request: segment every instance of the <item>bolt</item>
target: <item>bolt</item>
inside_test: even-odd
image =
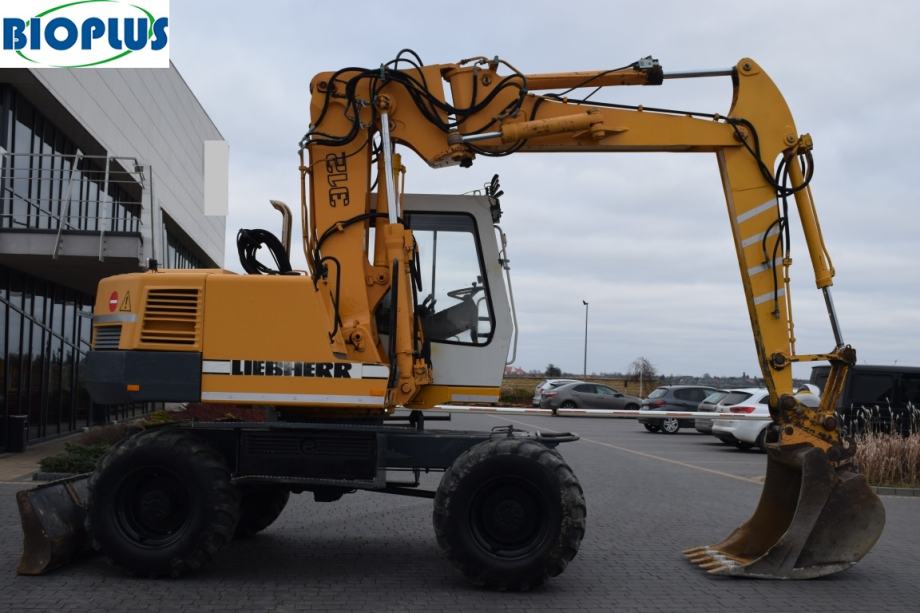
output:
[[[322,92],[326,92],[328,87],[328,83],[325,81],[320,81],[317,86],[318,91]]]
[[[792,134],[787,134],[784,139],[786,144],[791,146],[795,144],[796,140],[795,136],[791,135]]]
[[[794,428],[791,426],[786,426],[784,429],[784,434],[789,435],[791,436],[794,432]]]
[[[492,81],[491,77],[487,74],[484,74],[481,80],[483,85],[487,86],[491,85]]]
[[[833,416],[827,416],[822,420],[822,425],[825,430],[831,431],[835,431],[837,428],[837,419]]]
[[[752,69],[752,65],[748,62],[744,62],[746,63],[742,64],[742,69],[745,71],[751,71]]]

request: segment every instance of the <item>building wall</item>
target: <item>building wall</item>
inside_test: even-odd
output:
[[[77,70],[37,69],[30,72],[104,148],[111,155],[133,155],[153,168],[153,192],[158,214],[161,210],[194,241],[208,259],[219,266],[223,264],[225,225],[225,218],[220,216],[206,217],[203,213],[203,141],[224,139],[175,67],[167,69],[83,69]],[[160,235],[155,246],[158,258],[162,261],[164,238]],[[143,223],[150,228],[149,210]],[[153,228],[159,228],[163,218],[158,217]]]

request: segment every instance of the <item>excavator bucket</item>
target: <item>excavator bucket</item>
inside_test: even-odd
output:
[[[852,566],[868,552],[879,538],[885,522],[885,511],[881,502],[861,475],[832,466],[825,451],[809,445],[768,447],[768,462],[765,483],[759,503],[752,517],[720,543],[683,551],[690,561],[712,574],[778,579],[807,579],[835,573]]]
[[[52,482],[27,490],[16,492],[24,537],[23,552],[16,572],[22,575],[39,575],[61,566],[87,551],[89,546],[84,527],[85,507],[87,497],[88,473]]]

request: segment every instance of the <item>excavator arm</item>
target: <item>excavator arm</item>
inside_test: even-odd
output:
[[[884,524],[884,510],[863,479],[848,469],[855,444],[841,438],[835,410],[850,365],[855,364],[855,351],[843,342],[830,294],[834,270],[824,245],[809,185],[813,172],[811,136],[799,134],[782,94],[758,64],[746,57],[729,70],[668,75],[650,58],[610,71],[527,75],[499,58],[473,58],[454,64],[424,66],[412,52],[402,52],[396,59],[375,69],[350,68],[317,75],[311,83],[311,125],[300,145],[305,254],[316,282],[323,286],[333,327],[329,334],[337,355],[390,362],[389,406],[409,403],[432,382],[431,365],[421,351],[424,341],[412,289],[418,249],[401,211],[403,167],[394,145],[404,145],[432,167],[471,165],[477,156],[500,156],[528,152],[662,152],[715,154],[724,188],[728,214],[759,362],[770,397],[772,423],[766,439],[769,461],[762,499],[751,519],[721,543],[687,551],[689,558],[713,573],[781,578],[821,576],[851,566],[873,546]],[[575,89],[663,84],[669,78],[729,76],[733,83],[733,98],[727,115],[604,103],[569,96]],[[833,349],[824,354],[797,354],[791,306],[789,240],[790,209],[793,202],[801,222],[817,286],[826,300],[834,341]],[[832,369],[818,407],[793,394],[792,363],[829,360]],[[376,320],[385,303],[390,323],[386,346],[381,342]]]

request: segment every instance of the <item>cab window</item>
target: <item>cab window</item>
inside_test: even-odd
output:
[[[474,218],[468,214],[446,213],[427,213],[407,212],[407,226],[413,231],[418,251],[418,275],[422,288],[417,292],[419,309],[426,338],[433,342],[473,345],[484,345],[491,341],[494,323],[489,293]]]

